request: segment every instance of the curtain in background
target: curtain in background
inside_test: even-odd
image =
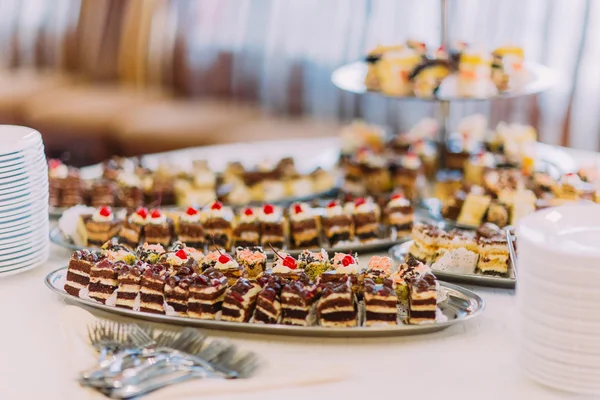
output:
[[[439,0],[204,0],[188,2],[193,22],[187,45],[187,67],[192,83],[185,87],[195,95],[215,95],[259,102],[271,112],[286,114],[307,114],[321,118],[339,118],[345,120],[361,117],[369,121],[390,125],[394,130],[404,130],[424,116],[433,116],[436,111],[435,103],[416,101],[398,101],[383,99],[373,95],[357,96],[341,92],[330,83],[330,74],[339,65],[362,58],[366,51],[378,43],[395,43],[414,38],[439,47],[440,27]],[[493,126],[500,120],[534,123],[538,128],[543,141],[590,149],[600,148],[600,62],[600,2],[591,0],[448,0],[450,4],[450,35],[452,40],[461,40],[486,49],[509,43],[524,46],[528,60],[540,62],[556,70],[560,78],[556,87],[541,96],[512,100],[497,100],[493,102],[465,102],[452,104],[452,120],[455,124],[463,116],[475,112],[487,113]]]

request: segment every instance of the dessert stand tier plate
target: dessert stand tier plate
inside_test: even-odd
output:
[[[357,94],[362,94],[371,93],[387,97],[396,98],[431,101],[459,101],[488,100],[494,98],[505,98],[518,97],[540,93],[552,87],[556,80],[555,73],[549,68],[539,64],[531,62],[525,62],[524,65],[530,76],[529,80],[521,87],[506,91],[500,92],[493,96],[483,97],[465,97],[458,94],[452,75],[447,78],[442,83],[438,92],[434,97],[400,96],[394,96],[381,92],[368,90],[364,83],[368,68],[368,64],[363,61],[357,61],[340,67],[334,71],[331,76],[331,80],[335,86],[342,90]]]
[[[445,317],[446,321],[419,325],[404,325],[343,328],[329,328],[317,326],[299,326],[273,325],[249,323],[237,323],[214,320],[205,320],[166,315],[153,314],[109,306],[92,300],[71,296],[65,292],[63,288],[68,268],[64,267],[48,274],[45,281],[48,288],[68,301],[83,307],[89,307],[115,314],[161,323],[227,331],[288,336],[329,337],[375,337],[417,335],[440,331],[454,325],[462,323],[479,315],[485,309],[485,302],[476,294],[462,287],[439,281],[441,289],[445,291],[448,299],[437,305]]]
[[[330,247],[324,243],[317,248],[309,249],[317,251],[322,248],[331,253],[337,252],[344,253],[354,252],[365,253],[380,251],[384,251],[388,249],[392,246],[400,244],[410,239],[410,236],[402,236],[404,237],[392,238],[393,237],[377,239],[371,242],[366,243],[354,242],[349,242]],[[94,250],[99,250],[99,247],[78,245],[70,239],[66,237],[59,227],[53,227],[50,232],[50,240],[54,243],[62,247],[73,250],[89,249]],[[298,249],[286,248],[282,250],[291,256],[296,257],[305,249]],[[269,258],[273,258],[273,252],[268,248],[264,248]]]
[[[481,286],[501,288],[514,289],[516,285],[516,281],[511,264],[509,263],[508,275],[507,277],[476,274],[455,273],[450,271],[441,271],[432,268],[432,271],[437,278],[453,282]],[[409,252],[409,249],[412,244],[412,240],[393,247],[389,249],[390,256],[396,261],[403,263]]]

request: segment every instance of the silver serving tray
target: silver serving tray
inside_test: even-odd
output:
[[[345,253],[352,252],[366,253],[380,251],[384,251],[395,245],[400,244],[410,239],[410,236],[405,236],[394,239],[390,238],[385,238],[377,239],[368,243],[355,242],[331,247],[324,246],[310,250],[318,251],[322,248],[329,252],[341,252]],[[64,235],[58,226],[52,228],[49,235],[52,242],[64,248],[74,250],[88,249],[95,250],[100,250],[100,248],[92,246],[80,246],[74,243]],[[283,250],[288,254],[296,258],[305,249],[289,249],[287,248]],[[272,256],[272,251],[266,247],[265,251],[267,255]]]
[[[417,335],[440,331],[454,325],[462,323],[475,317],[482,313],[485,307],[485,301],[473,292],[459,286],[439,281],[441,287],[445,288],[447,295],[447,300],[437,305],[448,318],[448,321],[419,325],[401,325],[386,327],[327,328],[318,326],[305,327],[281,325],[273,325],[205,320],[154,314],[108,306],[95,301],[71,296],[64,291],[63,286],[68,268],[64,267],[49,273],[45,279],[46,286],[69,302],[84,307],[89,307],[116,314],[154,322],[218,330],[262,334],[289,336],[334,337],[375,337]]]
[[[509,264],[508,272],[509,276],[507,277],[492,276],[479,274],[463,274],[444,271],[439,271],[432,268],[432,271],[438,279],[479,286],[494,287],[499,288],[514,289],[516,285],[516,281],[514,275],[511,265]],[[408,255],[409,249],[413,242],[412,240],[395,246],[389,249],[389,253],[392,258],[399,262],[404,262],[406,256]]]

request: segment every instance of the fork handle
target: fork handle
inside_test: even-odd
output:
[[[212,375],[204,370],[200,368],[176,370],[167,367],[165,373],[157,374],[150,380],[141,383],[133,384],[127,384],[120,388],[113,389],[110,394],[110,398],[125,399],[140,396],[160,389],[170,385],[184,382],[189,380],[208,377]]]

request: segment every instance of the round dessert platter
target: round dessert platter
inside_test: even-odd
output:
[[[80,306],[92,308],[115,314],[154,322],[195,327],[207,329],[287,336],[324,337],[383,337],[425,334],[440,331],[454,325],[462,323],[476,317],[482,313],[485,307],[485,301],[473,292],[459,286],[439,281],[438,293],[443,292],[443,297],[438,295],[437,316],[435,322],[412,325],[405,324],[401,322],[396,325],[386,325],[362,326],[362,321],[364,314],[359,303],[358,320],[361,326],[353,327],[295,326],[274,324],[234,322],[189,318],[173,315],[156,314],[106,305],[89,298],[71,296],[64,289],[67,272],[66,267],[52,272],[46,276],[45,283],[49,289],[66,300]]]
[[[452,282],[467,284],[479,286],[513,289],[516,287],[516,281],[512,267],[512,263],[509,263],[507,276],[501,276],[485,275],[478,273],[464,273],[445,270],[446,271],[439,270],[432,266],[432,271],[437,278]],[[402,244],[396,245],[389,249],[389,255],[396,261],[401,262],[405,262],[409,255],[409,250],[413,243],[412,239]]]

